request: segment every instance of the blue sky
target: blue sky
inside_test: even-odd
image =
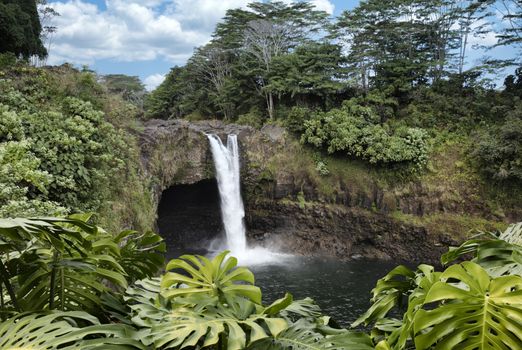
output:
[[[215,25],[230,8],[244,7],[251,0],[51,0],[47,2],[62,16],[54,18],[52,24],[58,28],[50,43],[50,53],[47,64],[73,63],[78,66],[87,65],[101,74],[118,73],[139,76],[150,90],[158,85],[172,66],[183,65],[190,56],[194,48],[208,42]],[[344,10],[356,7],[360,0],[308,0],[319,8],[336,16]],[[510,48],[499,48],[487,53],[492,56],[503,57],[511,54]],[[468,60],[471,64],[484,54],[481,50],[471,52]],[[490,44],[494,42],[494,35],[491,35],[478,43]]]

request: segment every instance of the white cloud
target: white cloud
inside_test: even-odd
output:
[[[225,14],[228,9],[237,8],[245,8],[251,0],[105,0],[106,9],[102,9],[87,0],[55,0],[49,3],[60,15],[54,18],[52,25],[57,26],[57,32],[53,35],[48,64],[59,64],[66,61],[71,63],[92,65],[98,60],[106,60],[128,62],[162,60],[174,65],[183,65],[192,54],[194,47],[200,46],[209,41],[216,24]],[[309,0],[319,8],[333,14],[334,5],[328,0]]]
[[[326,12],[330,14],[331,16],[334,12],[335,6],[331,1],[327,0],[311,0],[310,2],[314,5],[316,6],[317,10],[321,10]]]
[[[186,26],[192,28],[198,28],[198,30],[202,30],[212,32],[216,24],[225,14],[228,9],[239,8],[246,8],[247,4],[251,2],[251,0],[172,0],[172,4],[168,8],[168,12],[172,13],[172,15]]]
[[[56,64],[67,61],[79,64],[91,64],[99,59],[109,59],[119,61],[139,61],[163,59],[175,64],[183,64],[192,53],[193,48],[204,44],[208,41],[216,23],[225,15],[226,10],[247,5],[248,0],[109,0],[105,0],[106,10],[102,10],[95,5],[82,0],[60,0],[49,4],[61,15],[54,19],[53,24],[58,28],[53,37],[48,64]]]
[[[149,76],[144,79],[145,86],[148,91],[152,91],[153,90],[163,82],[165,78],[165,75],[161,74],[154,74]]]

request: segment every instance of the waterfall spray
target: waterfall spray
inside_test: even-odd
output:
[[[221,208],[223,225],[225,230],[227,249],[231,250],[232,255],[238,258],[240,264],[272,264],[281,262],[290,257],[288,255],[271,252],[263,248],[248,248],[246,241],[246,231],[244,223],[244,219],[245,213],[240,190],[240,172],[239,149],[236,135],[228,135],[226,148],[219,137],[215,135],[207,135],[209,140],[214,161],[221,203]]]
[[[244,220],[245,213],[240,190],[240,172],[239,151],[237,139],[237,135],[228,135],[226,148],[219,137],[215,135],[207,135],[210,142],[213,157],[215,165],[217,179],[221,202],[222,219],[226,235],[227,245],[233,254],[242,255],[246,252],[247,247]]]

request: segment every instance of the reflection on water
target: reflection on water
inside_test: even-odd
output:
[[[267,304],[283,296],[286,291],[290,292],[296,300],[308,297],[312,297],[322,309],[324,313],[330,316],[342,326],[347,326],[365,312],[369,306],[370,292],[378,279],[382,277],[396,265],[389,262],[360,261],[352,262],[342,262],[330,259],[304,258],[297,258],[282,265],[259,265],[250,267],[256,278],[256,285],[260,286],[263,292],[263,302]]]

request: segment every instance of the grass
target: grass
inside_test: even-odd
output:
[[[505,212],[517,207],[515,203],[520,203],[522,189],[513,189],[509,191],[487,182],[466,156],[468,147],[472,147],[470,138],[464,135],[452,135],[441,134],[433,139],[430,161],[428,168],[420,174],[414,174],[393,167],[385,168],[374,167],[362,161],[349,159],[341,155],[330,155],[323,153],[312,147],[300,144],[295,138],[289,137],[284,146],[277,150],[267,163],[263,163],[260,157],[257,161],[265,180],[268,172],[273,180],[292,179],[297,193],[301,193],[305,185],[311,186],[317,191],[318,202],[335,203],[337,195],[348,192],[352,198],[361,196],[365,198],[365,202],[371,201],[370,207],[363,208],[375,213],[389,214],[393,218],[403,222],[425,227],[431,232],[446,233],[457,239],[463,239],[474,230],[491,231],[505,229],[510,216]],[[301,194],[285,199],[301,204],[306,201],[307,205],[313,202]],[[424,207],[418,215],[406,214],[412,212],[411,202]],[[328,175],[322,175],[317,167],[318,161],[326,164]],[[381,196],[377,204],[375,191],[379,192]],[[361,205],[358,200],[351,205]],[[404,212],[400,209],[404,207],[408,208]]]
[[[435,232],[446,233],[455,239],[460,240],[466,239],[479,232],[503,231],[507,228],[508,224],[504,222],[488,220],[481,217],[461,214],[443,213],[437,213],[428,215],[420,216],[405,214],[399,211],[394,211],[390,216],[403,223],[426,227],[427,231]]]

